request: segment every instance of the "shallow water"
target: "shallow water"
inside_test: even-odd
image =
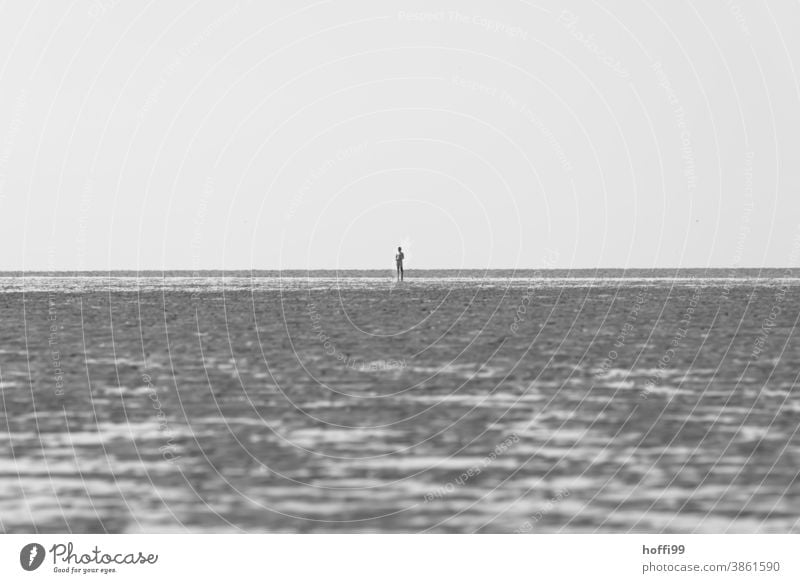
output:
[[[800,280],[789,276],[678,278],[664,276],[511,278],[506,274],[411,278],[400,287],[385,277],[333,273],[319,278],[234,275],[230,277],[0,277],[0,529],[9,532],[269,531],[288,532],[800,532],[800,457],[797,332]]]

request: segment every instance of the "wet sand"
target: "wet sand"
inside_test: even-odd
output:
[[[4,278],[0,290],[0,531],[18,532],[800,532],[800,397],[796,323],[800,314],[799,279],[602,279],[412,278],[398,287],[385,278],[248,279]]]

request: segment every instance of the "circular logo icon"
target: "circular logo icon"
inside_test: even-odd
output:
[[[24,546],[20,552],[20,563],[23,569],[27,571],[33,571],[40,567],[45,558],[45,550],[43,546],[37,543],[31,543]]]

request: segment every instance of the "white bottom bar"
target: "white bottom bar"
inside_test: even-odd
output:
[[[794,535],[319,535],[5,535],[0,537],[0,581],[98,580],[119,582],[136,581],[175,581],[197,576],[201,581],[278,581],[371,582],[450,581],[594,581],[800,581],[797,558],[798,537]],[[23,569],[22,562],[35,563],[38,559],[42,565],[30,572]],[[42,546],[30,551],[31,542]],[[39,557],[41,547],[45,552],[43,562]],[[126,565],[124,561],[145,561]]]

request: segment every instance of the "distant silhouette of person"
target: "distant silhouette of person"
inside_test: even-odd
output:
[[[403,281],[404,277],[404,273],[403,266],[404,255],[402,251],[402,247],[398,247],[398,251],[395,258],[396,259],[397,275],[397,281]]]

